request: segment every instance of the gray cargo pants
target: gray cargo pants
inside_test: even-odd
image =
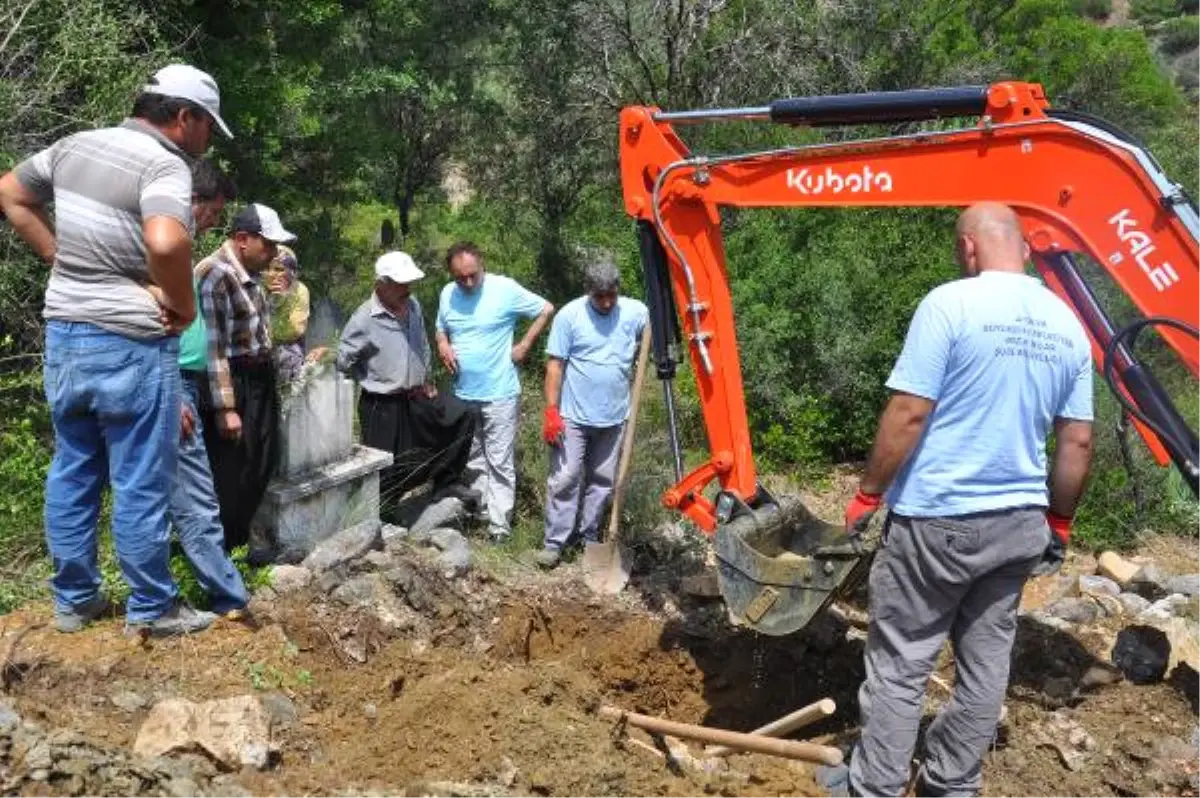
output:
[[[976,795],[981,787],[982,757],[993,738],[1007,687],[1019,600],[1024,584],[1049,543],[1050,532],[1041,508],[1019,508],[958,517],[914,518],[892,514],[885,527],[883,547],[878,551],[870,573],[870,622],[865,655],[866,679],[858,692],[863,732],[850,760],[850,784],[854,793],[871,796],[900,796],[907,787],[927,682],[944,641],[949,637],[955,653],[956,677],[953,695],[927,730],[922,778],[931,795]]]
[[[578,522],[579,532],[586,541],[595,542],[599,541],[599,527],[604,509],[613,492],[615,471],[618,463],[623,424],[609,427],[597,427],[581,425],[565,419],[566,428],[561,444],[551,448],[551,462],[548,484],[544,546],[548,549],[561,550],[568,544]]]

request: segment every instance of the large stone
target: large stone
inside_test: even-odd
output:
[[[1173,594],[1160,599],[1154,602],[1145,610],[1139,614],[1138,620],[1146,623],[1159,624],[1164,624],[1187,608],[1189,601],[1188,597],[1178,594]]]
[[[272,567],[272,580],[271,585],[277,594],[282,595],[300,590],[308,586],[314,577],[312,571],[304,567],[285,564]]]
[[[139,731],[133,749],[135,754],[149,758],[190,751],[203,751],[227,769],[246,767],[267,768],[273,750],[270,731],[270,716],[259,700],[252,696],[240,696],[198,704],[182,699],[169,699],[156,704]]]
[[[1174,617],[1165,624],[1164,630],[1170,644],[1170,654],[1167,667],[1167,674],[1171,673],[1180,662],[1185,663],[1194,671],[1200,671],[1200,630],[1194,620],[1178,617]]]
[[[1109,551],[1101,554],[1098,560],[1097,573],[1116,582],[1120,586],[1125,587],[1131,582],[1140,570],[1140,566],[1127,560],[1114,552]]]
[[[453,496],[448,496],[429,504],[411,526],[409,532],[409,538],[419,542],[429,539],[435,529],[456,525],[461,525],[466,516],[465,506],[461,500]]]
[[[456,578],[465,574],[471,569],[471,551],[464,539],[462,542],[442,550],[438,557],[438,562],[444,574],[449,578]]]
[[[343,530],[317,546],[301,565],[313,572],[321,572],[350,562],[381,546],[380,528],[381,524],[377,520],[363,522]]]
[[[362,606],[370,604],[375,600],[378,590],[383,583],[378,574],[368,573],[347,580],[332,591],[331,598],[343,604],[350,606]]]
[[[467,545],[466,538],[462,533],[455,529],[447,527],[440,527],[431,531],[429,535],[428,542],[441,551],[446,551],[450,549]]]
[[[1200,594],[1200,574],[1190,574],[1171,577],[1167,579],[1164,586],[1170,594],[1181,594],[1190,597],[1194,597]]]
[[[1101,616],[1101,610],[1097,603],[1086,597],[1069,597],[1060,599],[1046,606],[1043,611],[1048,615],[1073,624],[1091,623]]]
[[[1134,625],[1121,630],[1111,653],[1112,662],[1119,668],[1128,680],[1136,684],[1149,684],[1161,681],[1166,672],[1170,657],[1171,646],[1167,634],[1160,629],[1142,625]]]
[[[1117,598],[1126,614],[1136,616],[1148,609],[1151,605],[1150,601],[1137,594],[1128,592],[1120,594]]]
[[[1113,580],[1104,576],[1082,575],[1078,579],[1078,589],[1080,594],[1092,596],[1101,595],[1116,597],[1121,593],[1120,586]]]
[[[1150,562],[1141,568],[1128,585],[1128,589],[1150,600],[1155,601],[1166,596],[1171,592],[1165,586],[1170,577],[1158,566]]]

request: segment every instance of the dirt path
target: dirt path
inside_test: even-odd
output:
[[[862,676],[861,645],[832,623],[786,639],[766,638],[725,626],[719,604],[675,596],[679,612],[650,611],[635,593],[614,604],[589,598],[568,573],[522,587],[485,578],[463,580],[461,604],[445,597],[433,610],[429,634],[367,645],[366,663],[355,663],[336,642],[348,618],[324,609],[312,594],[279,599],[258,631],[225,623],[196,638],[135,647],[123,638],[116,620],[69,638],[40,627],[26,633],[7,671],[17,711],[47,728],[71,730],[95,744],[128,751],[152,703],[175,695],[198,701],[248,694],[284,696],[296,714],[277,729],[282,758],[269,772],[236,774],[237,783],[256,794],[818,795],[809,766],[755,755],[731,756],[728,773],[671,773],[660,760],[615,736],[613,724],[596,718],[595,710],[602,702],[682,721],[746,730],[827,695],[838,703],[838,714],[808,731],[810,737],[836,745],[850,740],[857,727],[855,695]],[[1071,794],[1103,795],[1194,794],[1185,782],[1158,774],[1164,737],[1190,739],[1196,724],[1196,675],[1145,687],[1121,683],[1070,696],[1086,669],[1111,641],[1103,627],[1079,638],[1022,619],[1006,724],[984,767],[988,795]],[[1072,770],[1046,737],[1055,724],[1082,729],[1090,739]],[[0,619],[0,639],[48,617],[46,608],[32,608]],[[36,791],[69,794],[68,786],[51,780]],[[932,710],[946,696],[935,683],[930,692]],[[1035,584],[1030,600],[1045,600]]]

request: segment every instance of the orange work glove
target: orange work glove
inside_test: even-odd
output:
[[[1051,538],[1041,560],[1031,573],[1035,576],[1043,576],[1052,574],[1059,571],[1064,561],[1069,540],[1073,518],[1060,515],[1048,510],[1046,514],[1046,520],[1051,532]]]
[[[556,406],[548,405],[545,409],[544,414],[542,434],[544,439],[549,445],[556,446],[560,444],[565,433],[566,426]]]
[[[1052,511],[1046,511],[1046,520],[1052,532],[1058,539],[1064,547],[1068,545],[1071,537],[1071,527],[1073,522],[1073,518],[1060,515]]]
[[[853,538],[860,538],[865,531],[870,520],[882,503],[883,495],[868,493],[859,488],[854,497],[847,506],[845,513],[845,521],[847,534]]]

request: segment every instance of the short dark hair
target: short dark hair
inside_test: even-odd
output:
[[[467,240],[462,240],[455,243],[448,248],[445,258],[445,265],[449,269],[454,258],[464,254],[469,255],[474,257],[482,262],[483,258],[482,252],[477,245],[472,242]]]
[[[143,119],[155,125],[161,126],[169,124],[182,110],[189,110],[196,114],[208,115],[206,111],[194,102],[184,99],[146,92],[142,92],[136,97],[131,115],[135,118]]]
[[[237,197],[236,185],[225,173],[210,160],[205,158],[199,158],[192,161],[191,165],[192,183],[192,196],[201,201],[211,201],[220,197],[227,201],[234,201]]]

